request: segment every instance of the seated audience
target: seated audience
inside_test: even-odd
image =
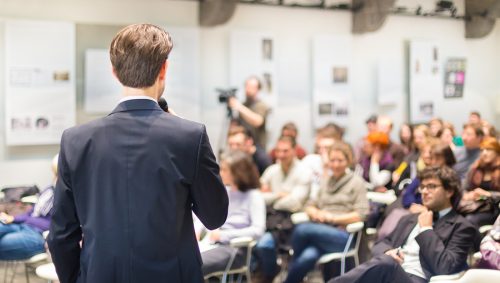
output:
[[[470,111],[468,122],[470,124],[480,124],[482,122],[481,115],[478,111],[472,111],[471,113]]]
[[[489,121],[483,120],[482,123],[481,123],[485,138],[486,137],[498,138],[497,137],[497,133],[495,127],[488,122]]]
[[[396,168],[401,164],[405,157],[404,147],[401,145],[390,140],[391,133],[393,126],[392,119],[387,116],[379,116],[377,119],[377,131],[381,132],[386,134],[389,139],[388,151],[391,155],[393,162],[393,167]]]
[[[341,141],[341,134],[335,128],[331,127],[323,127],[317,131],[315,142],[315,153],[308,155],[302,159],[301,164],[310,172],[311,180],[311,189],[310,193],[309,198],[316,198],[319,191],[320,181],[323,175],[327,173],[326,167],[328,164],[328,153],[331,146],[336,143]]]
[[[263,148],[255,144],[253,139],[248,130],[241,126],[233,126],[229,129],[227,142],[229,150],[240,150],[245,152],[251,156],[257,167],[260,176],[264,171],[264,170],[272,164],[270,159]]]
[[[407,155],[414,150],[413,135],[413,127],[408,123],[403,123],[400,128],[399,134],[400,142],[404,149],[405,156]]]
[[[452,274],[464,270],[467,266],[466,262],[468,253],[472,246],[476,231],[472,225],[455,211],[457,201],[460,197],[460,182],[455,172],[450,167],[428,167],[423,170],[420,175],[421,184],[419,188],[422,195],[423,204],[428,209],[418,214],[411,214],[402,218],[395,230],[386,238],[376,243],[372,250],[374,258],[343,275],[330,281],[330,283],[375,282],[428,282],[431,276]]]
[[[481,242],[480,248],[481,258],[478,264],[478,268],[484,268],[491,269],[500,270],[500,215],[495,222],[492,228],[484,238]]]
[[[363,179],[349,170],[349,166],[352,161],[351,152],[347,146],[338,142],[330,148],[328,167],[332,175],[323,177],[318,200],[309,200],[305,210],[311,221],[296,226],[292,234],[291,242],[294,253],[285,282],[301,282],[308,272],[313,269],[317,261],[323,254],[343,251],[349,235],[344,229],[346,225],[359,221],[363,221],[368,212],[368,202],[366,196],[366,185]]]
[[[1,212],[0,217],[0,260],[23,260],[45,251],[45,241],[42,235],[43,232],[49,230],[54,198],[54,188],[57,178],[58,154],[52,159],[52,171],[54,175],[53,183],[49,186],[40,192],[37,202],[29,212],[20,215],[14,216]]]
[[[297,142],[297,140],[298,130],[296,125],[292,122],[287,122],[282,128],[281,132],[281,136],[289,136],[291,137]],[[297,143],[296,142],[295,150],[296,154],[296,155],[298,159],[301,159],[305,157],[306,153],[305,149]],[[269,154],[272,161],[274,164],[276,161],[276,150],[274,147]]]
[[[276,149],[277,163],[271,166],[266,170],[261,178],[261,191],[267,204],[267,231],[260,240],[255,248],[255,253],[257,257],[263,277],[263,281],[273,282],[272,280],[279,270],[276,263],[277,259],[276,248],[287,246],[289,241],[289,236],[293,228],[290,216],[292,213],[300,211],[308,197],[311,178],[307,171],[296,157],[295,150],[295,143],[293,138],[288,136],[283,136],[278,139]]]
[[[367,133],[362,137],[354,144],[354,148],[353,150],[355,163],[357,164],[362,157],[362,151],[364,144],[366,135],[367,135],[373,132],[377,131],[377,116],[375,115],[371,115],[365,122]]]
[[[496,139],[491,137],[483,140],[480,146],[481,152],[478,160],[472,165],[468,175],[465,189],[466,189],[459,206],[459,211],[473,224],[477,227],[484,225],[489,225],[493,223],[497,217],[499,212],[498,205],[500,201],[500,144]]]
[[[455,150],[457,145],[458,146],[463,146],[463,143],[460,137],[456,137],[455,134],[454,126],[452,124],[445,122],[443,125],[443,127],[440,132],[439,135],[441,142],[442,142],[447,145],[453,150]]]
[[[453,168],[457,173],[461,181],[464,182],[466,178],[468,172],[471,166],[479,157],[481,151],[479,147],[484,136],[484,134],[480,124],[465,124],[463,129],[462,138],[464,145],[463,147],[457,147],[454,152],[457,162]]]
[[[213,244],[218,244],[216,247],[202,252],[201,255],[203,263],[202,270],[204,276],[219,271],[223,271],[226,267],[231,256],[235,250],[228,245],[232,239],[239,237],[250,237],[254,239],[259,239],[264,232],[265,228],[265,205],[261,194],[258,189],[259,185],[259,179],[257,170],[255,165],[247,154],[241,151],[234,151],[224,154],[220,163],[220,173],[223,183],[227,186],[229,201],[229,206],[227,219],[224,225],[217,230],[209,231],[203,240]],[[245,264],[245,257],[246,251],[238,251],[233,263],[232,268],[236,268]],[[196,222],[195,225],[198,238],[202,232],[200,223]]]
[[[430,135],[433,137],[438,138],[440,137],[440,133],[443,127],[443,120],[439,118],[432,118],[429,122]]]
[[[385,187],[391,182],[391,174],[394,169],[394,165],[392,157],[389,151],[389,138],[385,133],[379,132],[373,132],[368,135],[365,140],[365,145],[363,149],[363,157],[359,164],[362,170],[362,177],[370,184],[372,188],[378,191],[386,191]]]
[[[405,188],[401,196],[396,201],[393,205],[397,206],[397,201],[401,202],[402,208],[398,208],[392,209],[378,230],[378,239],[383,239],[395,228],[401,218],[406,215],[412,213],[421,213],[425,208],[422,204],[421,194],[419,193],[418,189],[420,185],[420,181],[417,174]],[[429,166],[434,166],[441,167],[446,166],[451,168],[456,162],[453,152],[449,146],[439,143],[431,142],[427,145],[423,147],[421,157],[426,167]]]

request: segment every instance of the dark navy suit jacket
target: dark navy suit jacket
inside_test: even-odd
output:
[[[106,117],[67,130],[63,133],[60,151],[58,181],[56,185],[54,211],[48,242],[57,273],[62,283],[71,282],[111,283],[116,282],[202,282],[201,259],[195,236],[191,210],[195,213],[207,228],[216,229],[226,221],[228,205],[228,196],[219,175],[219,170],[207,136],[205,126],[163,112],[156,102],[146,99],[123,101]],[[83,245],[81,249],[79,243],[83,236]]]

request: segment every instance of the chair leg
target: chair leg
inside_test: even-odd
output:
[[[24,265],[25,269],[26,282],[28,283],[30,282],[29,280],[28,265],[26,264]]]

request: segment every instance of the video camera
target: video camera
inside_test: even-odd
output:
[[[228,103],[229,99],[232,97],[236,97],[236,94],[237,88],[222,89],[218,88],[216,90],[219,94],[218,99],[220,104],[221,103]]]

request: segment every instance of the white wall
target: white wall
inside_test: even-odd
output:
[[[200,52],[201,56],[202,118],[207,125],[213,146],[217,143],[225,109],[216,100],[215,88],[229,86],[229,35],[231,30],[239,29],[243,30],[268,31],[274,33],[276,41],[277,75],[280,99],[268,127],[272,134],[271,141],[275,140],[282,124],[290,119],[299,125],[300,132],[299,141],[308,149],[312,148],[311,97],[311,40],[317,34],[350,35],[352,17],[350,13],[309,9],[274,7],[240,4],[231,20],[225,25],[213,28],[201,28]],[[351,72],[353,86],[351,115],[347,135],[348,141],[354,141],[364,133],[364,121],[370,113],[387,114],[394,118],[396,127],[406,120],[406,94],[400,97],[398,106],[377,107],[376,63],[380,59],[388,59],[398,62],[403,72],[406,65],[405,41],[413,39],[435,40],[441,43],[443,56],[467,56],[467,64],[464,100],[446,100],[447,107],[438,115],[454,123],[457,128],[465,121],[470,110],[480,110],[485,118],[500,127],[500,116],[494,112],[500,92],[500,82],[497,78],[500,71],[500,20],[493,31],[486,39],[465,40],[464,22],[458,20],[405,17],[391,15],[379,32],[353,36],[353,68]],[[195,1],[137,0],[108,0],[104,1],[90,0],[0,0],[0,17],[73,21],[79,23],[106,24],[124,24],[136,22],[150,22],[170,26],[197,26],[198,14],[198,5]],[[0,137],[0,187],[14,182],[31,183],[43,179],[38,175],[40,162],[50,163],[51,156],[57,152],[58,146],[38,147],[6,147],[4,141],[4,77],[3,26],[0,22]],[[6,177],[4,169],[18,166],[21,161],[23,170],[19,175]],[[78,121],[87,121],[92,116],[78,115]],[[290,87],[289,81],[299,82],[295,88]]]

